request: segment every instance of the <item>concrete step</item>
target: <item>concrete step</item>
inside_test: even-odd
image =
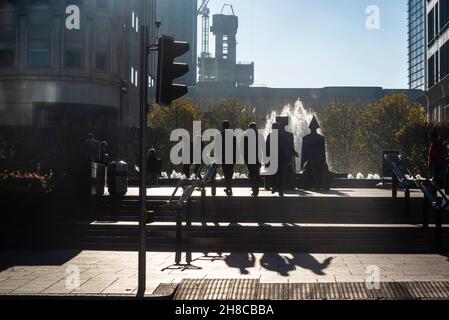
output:
[[[193,226],[183,233],[183,239],[181,247],[191,250],[195,249],[222,250],[264,250],[301,249],[310,252],[325,252],[331,250],[338,252],[349,252],[353,250],[357,252],[415,252],[432,252],[441,249],[436,241],[434,228],[424,229],[412,225],[404,226],[387,225],[374,227],[366,225],[362,226],[308,225],[310,226],[294,227],[276,226],[272,227],[262,226]],[[137,226],[91,225],[84,228],[80,226],[74,228],[72,235],[66,244],[80,247],[95,247],[95,245],[116,248],[137,248],[138,232]],[[147,236],[149,249],[176,247],[176,230],[174,224],[149,226]],[[448,243],[449,235],[449,228],[443,228],[443,243]]]

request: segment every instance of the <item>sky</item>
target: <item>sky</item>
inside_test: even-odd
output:
[[[237,60],[246,62],[255,61],[255,85],[279,88],[319,88],[329,86],[378,86],[386,88],[407,88],[407,4],[405,0],[210,0],[211,20],[212,26],[212,14],[220,13],[224,4],[232,4],[239,21]],[[372,12],[367,13],[368,6],[376,6],[379,10],[379,29],[367,29],[367,21],[372,22]],[[201,51],[201,17],[198,17],[198,50]],[[211,33],[210,51],[214,53],[214,38]],[[225,8],[224,14],[230,14],[230,8]]]

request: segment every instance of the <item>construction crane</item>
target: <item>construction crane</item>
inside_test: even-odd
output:
[[[199,6],[198,15],[202,15],[202,49],[201,56],[202,58],[206,58],[210,57],[209,46],[209,34],[210,30],[209,23],[210,10],[208,7],[210,0],[202,0],[202,3],[200,7]]]

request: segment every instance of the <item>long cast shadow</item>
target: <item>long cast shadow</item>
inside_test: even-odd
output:
[[[21,266],[61,266],[63,265],[77,256],[82,252],[79,250],[59,250],[55,251],[13,251],[9,252],[5,251],[0,254],[0,272],[8,269],[12,267]]]
[[[241,274],[246,276],[250,272],[246,269],[252,268],[256,267],[255,266],[256,259],[254,254],[252,253],[231,253],[230,255],[226,256],[224,260],[229,267],[239,269]]]
[[[312,271],[314,274],[319,275],[323,275],[327,274],[323,271],[328,268],[334,258],[330,257],[326,259],[322,262],[320,262],[311,255],[309,254],[292,254],[294,258],[289,261],[296,266]]]
[[[296,269],[295,268],[294,264],[290,263],[289,259],[285,257],[283,257],[278,253],[265,253],[261,259],[260,262],[262,267],[270,271],[272,271],[278,273],[282,276],[286,277],[289,276],[289,272],[290,272]]]
[[[314,274],[322,276],[327,274],[323,271],[329,267],[333,259],[331,256],[322,262],[319,261],[310,254],[302,253],[304,254],[292,254],[293,258],[285,257],[278,253],[264,253],[260,261],[262,267],[267,270],[275,272],[285,277],[288,277],[290,272],[295,270],[298,267],[312,271]],[[241,274],[245,275],[250,273],[247,269],[256,267],[255,266],[256,259],[254,253],[232,253],[227,255],[224,260],[229,267],[239,269]]]

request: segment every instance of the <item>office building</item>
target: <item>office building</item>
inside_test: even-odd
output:
[[[179,78],[178,83],[192,86],[196,85],[197,79],[197,31],[198,9],[197,0],[157,0],[157,20],[161,22],[160,33],[163,35],[167,35],[173,37],[178,41],[185,41],[190,43],[190,51],[176,61],[186,63],[189,65],[189,72],[185,75]]]
[[[425,0],[408,0],[408,65],[409,87],[411,89],[417,89],[424,90],[425,84]]]
[[[156,12],[154,0],[17,0],[0,2],[0,125],[31,125],[39,127],[81,127],[96,128],[137,127],[139,112],[139,86],[142,76],[140,72],[140,51],[141,43],[139,26],[143,24],[149,26],[152,39],[156,36],[155,26]],[[80,23],[78,28],[70,24],[73,5],[79,8]]]
[[[445,0],[426,0],[426,43],[427,47],[426,52],[427,68],[426,95],[424,98],[429,120],[434,121],[441,122],[449,120],[448,105],[449,99],[449,79],[448,75],[449,69],[449,2]]]

